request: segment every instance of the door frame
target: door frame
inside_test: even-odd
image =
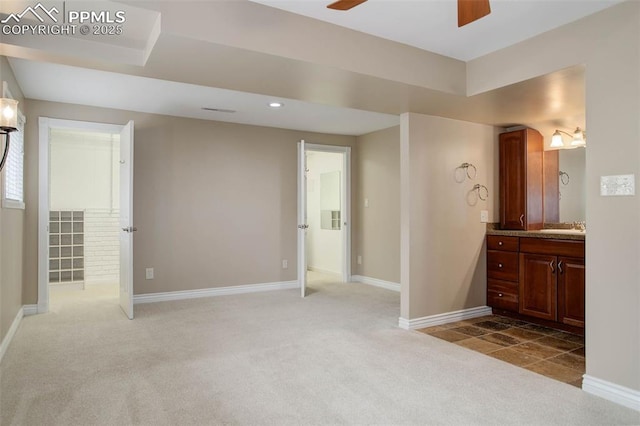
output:
[[[65,129],[84,130],[96,132],[120,134],[124,126],[122,125],[80,121],[43,117],[39,117],[38,127],[39,127],[38,203],[38,291],[37,314],[49,312],[49,286],[48,282],[49,272],[49,233],[48,228],[49,224],[50,178],[50,129]]]
[[[310,151],[336,153],[343,154],[343,172],[341,175],[341,199],[342,211],[344,215],[341,219],[343,229],[342,240],[343,255],[341,276],[343,282],[351,282],[351,228],[352,224],[351,217],[351,147],[347,146],[340,146],[305,143],[305,153]],[[297,266],[299,271],[307,265],[301,265],[299,261]],[[298,194],[298,202],[301,195]],[[298,250],[306,248],[298,247]]]

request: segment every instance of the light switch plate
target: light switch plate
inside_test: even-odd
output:
[[[600,176],[600,196],[631,196],[635,195],[635,174],[631,174],[627,175]]]
[[[480,215],[480,219],[481,223],[487,223],[489,220],[488,210],[481,210]]]
[[[369,200],[370,199],[366,198],[364,200],[364,207],[368,208],[369,206]]]
[[[145,273],[145,277],[147,280],[154,279],[154,268],[146,268]]]

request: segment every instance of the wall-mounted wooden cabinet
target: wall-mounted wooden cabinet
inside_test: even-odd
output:
[[[543,157],[543,137],[538,131],[531,129],[523,129],[500,134],[499,139],[499,167],[500,221],[501,229],[518,230],[534,230],[543,228],[544,216],[544,180]]]

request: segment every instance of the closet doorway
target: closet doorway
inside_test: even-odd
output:
[[[299,146],[300,151],[299,166],[303,172],[299,176],[299,221],[298,268],[303,298],[307,293],[307,282],[349,282],[350,275],[350,147],[305,144],[303,140]]]
[[[133,123],[122,126],[41,118],[40,123],[40,174],[39,289],[38,312],[46,312],[51,308],[55,310],[80,307],[89,302],[120,304],[128,317],[132,318],[132,289],[130,283],[131,245],[130,226],[121,226],[130,222],[132,161],[132,145]]]

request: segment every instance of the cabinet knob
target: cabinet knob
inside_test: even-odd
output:
[[[504,267],[503,266],[503,264],[499,263],[498,266],[500,268]]]
[[[502,240],[501,242],[500,240],[498,243],[499,246],[502,246],[503,244]]]
[[[498,295],[499,297],[503,297],[503,293],[499,293]]]

